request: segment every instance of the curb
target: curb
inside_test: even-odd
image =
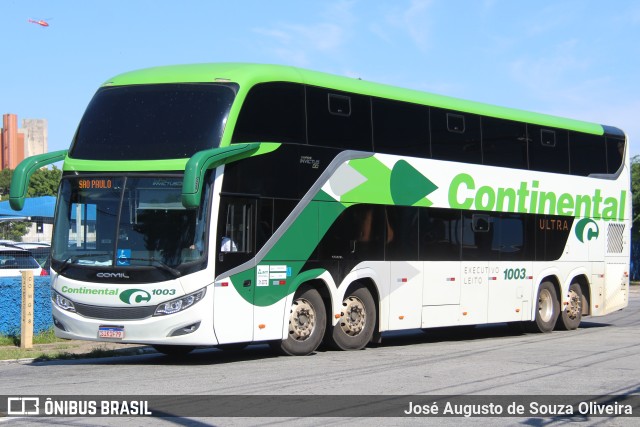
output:
[[[99,356],[91,356],[90,353],[66,353],[76,357],[66,357],[54,358],[46,360],[36,360],[38,357],[15,359],[10,359],[0,360],[0,365],[17,363],[18,364],[43,363],[62,361],[71,361],[95,359],[101,359],[115,357],[134,356],[158,353],[152,346],[143,346],[133,349],[120,349],[104,350],[110,353],[109,355]],[[65,354],[65,352],[63,351],[59,353]],[[131,354],[133,350],[135,353]]]

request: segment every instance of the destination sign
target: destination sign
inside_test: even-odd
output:
[[[112,188],[112,179],[81,179],[77,182],[80,189],[108,189]]]

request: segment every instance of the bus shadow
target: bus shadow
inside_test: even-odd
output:
[[[577,329],[588,329],[597,328],[608,327],[612,326],[612,325],[608,323],[596,322],[581,322],[579,328]]]
[[[519,328],[510,326],[506,324],[491,324],[493,325],[470,326],[446,327],[390,332],[383,334],[382,343],[374,345],[377,347],[388,347],[426,343],[449,342],[479,340],[512,336],[518,336],[526,334]]]
[[[33,366],[50,365],[143,365],[184,366],[215,365],[267,359],[279,357],[290,357],[275,353],[267,343],[256,343],[248,346],[244,349],[228,349],[222,350],[215,347],[199,348],[184,356],[170,356],[151,351],[141,355],[133,355],[67,360],[56,360],[41,362],[32,362]],[[485,325],[448,327],[385,332],[380,344],[369,344],[369,348],[379,348],[445,342],[470,341],[522,336],[529,335],[534,336],[539,334],[525,332],[521,325],[514,325],[503,323]],[[592,329],[612,326],[608,323],[592,322],[581,322],[579,329]],[[323,344],[317,351],[307,357],[315,357],[333,350],[329,347]]]
[[[267,344],[253,344],[242,350],[223,350],[213,347],[208,347],[198,348],[186,355],[178,356],[170,356],[150,350],[144,354],[130,355],[117,355],[109,357],[63,360],[39,361],[32,362],[33,366],[54,365],[140,365],[144,366],[159,365],[167,366],[214,365],[227,363],[257,360],[278,357],[279,355],[274,352]]]
[[[481,340],[509,337],[515,337],[528,335],[535,336],[540,334],[526,331],[523,325],[519,324],[496,323],[486,325],[468,326],[446,327],[388,332],[383,334],[382,343],[372,345],[372,347],[386,347],[426,343],[449,342]],[[582,322],[577,330],[599,328],[612,326],[611,324],[598,322]]]

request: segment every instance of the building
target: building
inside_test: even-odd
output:
[[[15,169],[19,163],[27,157],[39,154],[45,154],[48,150],[48,132],[46,119],[25,119],[22,123],[22,128],[18,128],[18,117],[14,114],[3,114],[2,128],[0,134],[0,169]],[[52,224],[35,221],[30,228],[28,234],[23,237],[23,242],[31,242],[50,241]]]
[[[47,152],[48,148],[48,136],[47,123],[46,119],[27,119],[23,120],[23,127],[18,129],[18,119],[16,114],[3,114],[3,125],[0,137],[0,167],[3,169],[7,168],[14,169],[24,158],[38,154],[43,154]]]

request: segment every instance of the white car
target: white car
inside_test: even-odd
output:
[[[29,270],[33,271],[34,276],[46,276],[48,275],[47,271],[40,266],[29,251],[13,245],[7,244],[0,244],[0,277],[20,276],[22,271]]]
[[[49,248],[51,247],[50,243],[44,242],[18,242],[14,243],[11,243],[11,245],[19,247],[23,249],[32,250],[32,249],[41,248]]]

